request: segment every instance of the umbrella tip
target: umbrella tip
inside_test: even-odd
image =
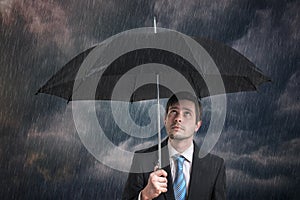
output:
[[[67,101],[67,104],[69,104],[69,103],[72,99],[72,95],[70,96],[69,97]]]
[[[41,89],[38,89],[38,91],[36,91],[35,95],[38,95],[40,93]]]

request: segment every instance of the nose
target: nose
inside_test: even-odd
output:
[[[182,113],[180,112],[178,112],[175,117],[174,120],[176,123],[181,122],[182,122]]]

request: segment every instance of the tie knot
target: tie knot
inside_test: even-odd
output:
[[[182,169],[183,168],[183,164],[185,159],[183,156],[178,156],[176,160],[177,160],[177,165],[178,169]]]

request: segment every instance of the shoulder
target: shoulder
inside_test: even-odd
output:
[[[158,147],[158,145],[156,145],[143,149],[136,151],[134,152],[138,154],[143,153],[147,153],[157,151]]]
[[[197,158],[201,160],[206,161],[218,163],[224,163],[224,159],[219,156],[212,153],[209,153],[203,157],[202,158],[199,154],[200,150],[198,146],[195,143],[194,146],[194,158]]]
[[[135,153],[139,154],[142,153],[146,153],[157,152],[158,148],[158,144],[157,144],[155,145],[154,145],[150,147],[136,151]],[[161,146],[162,148],[166,146],[167,144],[167,139],[165,139],[161,144]]]
[[[224,159],[214,154],[209,153],[208,155],[203,158],[206,163],[211,167],[211,169],[219,171],[220,170],[226,169],[225,168],[225,166]]]
[[[207,156],[204,157],[204,158],[213,162],[222,163],[224,163],[224,159],[217,155],[210,153],[208,153]]]
[[[132,167],[135,169],[139,169],[135,171],[144,172],[149,172],[153,171],[155,166],[157,165],[158,159],[158,146],[157,144],[153,146],[151,146],[151,147],[136,151],[134,154],[133,160],[132,163]],[[168,154],[166,146],[167,142],[166,140],[164,141],[163,141],[161,145],[162,149],[161,148],[162,161],[164,155]],[[169,161],[170,160],[166,161],[169,162]]]
[[[216,180],[220,175],[220,177],[224,177],[225,175],[225,168],[224,159],[216,155],[209,153],[201,159],[198,155],[194,155],[194,159],[192,165],[194,170],[196,170],[195,174],[198,174],[199,172],[199,176],[201,176],[205,173],[205,177],[209,180]]]
[[[148,173],[153,171],[156,164],[157,164],[158,158],[157,153],[158,155],[157,150],[158,145],[156,145],[145,149],[139,150],[135,152],[133,158],[131,168],[131,172],[140,173]]]
[[[224,168],[225,164],[224,163],[224,159],[217,155],[210,153],[209,153],[203,157],[199,156],[199,149],[196,145],[195,147],[194,155],[193,157],[196,162],[196,163],[211,169],[212,170],[216,170],[222,168]]]

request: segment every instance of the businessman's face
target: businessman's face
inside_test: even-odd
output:
[[[201,125],[201,121],[196,122],[196,118],[195,105],[192,101],[186,100],[179,100],[178,102],[170,106],[169,105],[168,113],[166,113],[165,120],[165,124],[166,130],[170,138],[176,140],[180,140],[191,139],[192,141],[194,133],[198,130]]]

